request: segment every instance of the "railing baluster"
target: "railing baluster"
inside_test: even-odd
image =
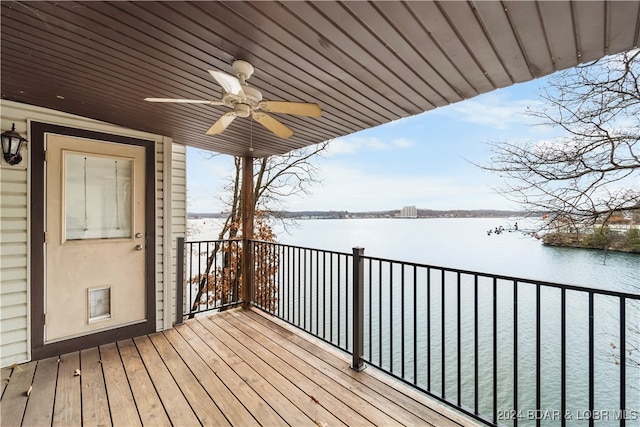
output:
[[[327,299],[326,290],[326,253],[327,252],[323,251],[323,305],[323,331],[322,338],[326,339],[326,318],[327,320],[326,311],[326,297]]]
[[[316,326],[316,335],[319,335],[319,295],[320,285],[319,287],[320,279],[319,281],[320,273],[320,268],[319,253],[320,252],[316,251],[316,278],[315,282],[316,292],[316,310],[315,314]]]
[[[390,341],[389,350],[390,360],[389,364],[390,368],[390,372],[393,373],[393,326],[393,272],[393,264],[390,260],[389,265],[389,343]]]
[[[517,414],[518,408],[518,281],[514,280],[513,283],[513,315],[514,317],[513,322],[514,344],[514,364],[513,369],[514,373],[513,388],[514,391],[513,396],[513,405],[515,413]],[[517,427],[518,423],[517,416],[514,419],[514,427]]]
[[[350,304],[345,304],[345,323],[344,321],[345,329],[344,333],[345,337],[345,344],[344,348],[348,351],[349,347],[349,322],[353,318],[349,316],[349,310]],[[350,274],[349,270],[352,263],[348,262],[348,257],[349,256],[345,255],[345,295],[344,302],[349,301],[349,294],[348,277],[354,277]],[[355,286],[355,284],[352,285]]]
[[[541,408],[541,289],[540,285],[536,285],[536,410],[538,414]],[[541,420],[538,416],[535,423],[539,427]]]
[[[338,303],[337,310],[337,344],[340,348],[341,336],[340,332],[341,318],[341,287],[340,273],[341,269],[341,257],[339,254],[337,257],[337,273],[338,271],[337,280],[337,305]]]
[[[589,376],[588,383],[589,415],[589,426],[593,427],[594,423],[594,408],[595,404],[594,393],[594,368],[595,364],[594,343],[594,296],[593,292],[588,292],[589,304],[588,311],[589,309],[589,336],[588,340],[589,352]]]
[[[303,329],[307,330],[307,297],[306,299],[307,291],[307,285],[306,281],[307,277],[307,256],[308,250],[304,248],[303,253],[303,266],[302,277],[305,279],[302,283],[303,288],[302,291],[302,298],[303,314],[302,312],[303,318]]]
[[[235,285],[233,303],[237,303],[241,300],[240,295],[239,283],[241,271],[241,263],[236,261]],[[236,241],[235,244],[236,256],[236,260],[240,260],[240,241]],[[249,256],[250,248],[246,247],[248,248],[244,248],[246,256]],[[245,278],[246,286],[248,286],[249,278]]]
[[[462,343],[461,338],[462,331],[461,318],[461,276],[459,271],[457,274],[457,403],[460,407],[462,401],[461,384],[462,383],[461,376],[462,369],[461,366],[462,355],[461,350]]]
[[[624,427],[626,422],[626,301],[624,296],[619,297],[620,311],[620,339],[619,343],[620,363],[620,410],[622,415],[620,418],[620,426]]]
[[[382,344],[382,332],[383,328],[382,321],[382,260],[378,261],[379,266],[378,271],[379,271],[378,292],[378,333],[379,337],[378,342],[379,346],[378,359],[378,363],[381,368],[382,366],[382,357],[383,353]]]
[[[427,269],[427,335],[427,390],[431,392],[431,269],[429,266]]]
[[[202,251],[201,248],[201,242],[199,242],[198,245],[198,256],[197,260],[198,270],[198,288],[204,285],[202,285],[202,280],[203,274],[201,266]],[[201,296],[198,302],[198,309],[200,308]],[[199,289],[198,290],[196,295],[200,293]],[[202,291],[205,292],[207,291]]]
[[[301,248],[297,248],[296,256],[297,260],[297,278],[296,283],[297,287],[296,298],[296,304],[297,310],[296,325],[301,326],[301,304],[300,297],[301,293],[300,289],[301,283],[301,275],[302,265]]]
[[[561,364],[561,426],[564,427],[566,424],[566,419],[565,414],[567,414],[566,409],[566,338],[566,289],[561,289]]]
[[[368,358],[370,362],[372,359],[372,343],[373,339],[372,332],[373,317],[372,308],[372,303],[373,299],[372,292],[372,261],[368,260],[369,273],[368,276],[369,279],[368,284],[368,303],[369,301],[368,310],[369,319],[368,326],[368,335],[369,339],[368,340],[369,354]]]
[[[289,313],[288,320],[292,323],[296,323],[294,322],[295,304],[295,298],[294,285],[295,287],[294,279],[293,281],[296,267],[295,254],[295,249],[291,247],[288,247],[288,254],[290,263],[290,267],[288,276],[289,292]]]
[[[334,259],[333,254],[330,254],[330,267],[329,271],[330,281],[329,286],[330,284],[330,325],[329,323],[330,329],[330,342],[334,343],[333,342],[333,257]]]
[[[417,339],[417,302],[418,298],[417,287],[417,279],[418,275],[417,271],[417,267],[415,264],[413,267],[413,279],[414,277],[413,286],[413,382],[415,386],[417,384],[418,374],[418,353],[417,348],[418,344]]]
[[[441,376],[442,374],[441,383],[441,394],[444,399],[446,396],[446,325],[445,321],[446,317],[445,302],[445,292],[446,294],[445,285],[445,270],[441,268]]]
[[[405,376],[405,313],[405,269],[404,265],[401,265],[401,290],[400,294],[401,302],[401,308],[400,312],[401,320],[401,377],[404,378]]]
[[[493,417],[494,423],[498,424],[497,423],[497,413],[498,409],[497,392],[497,326],[497,278],[493,277],[493,306],[492,304],[493,311],[493,359]]]
[[[479,336],[478,325],[478,276],[476,273],[474,276],[474,413],[479,415],[479,384],[478,380],[479,370],[479,351],[478,338]]]
[[[213,297],[214,305],[218,305],[217,300],[218,302],[218,276],[215,271],[218,271],[218,258],[217,256],[213,258]],[[207,261],[209,258],[209,254],[207,249]],[[222,259],[224,262],[224,252],[222,255]],[[214,246],[214,251],[215,249],[218,246]]]

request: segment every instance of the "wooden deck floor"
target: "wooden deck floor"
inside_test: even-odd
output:
[[[450,426],[475,424],[372,369],[357,373],[349,368],[349,360],[341,353],[257,312],[234,310],[192,320],[172,330],[2,369],[1,426],[82,425],[221,425],[249,426],[310,425],[419,425]]]

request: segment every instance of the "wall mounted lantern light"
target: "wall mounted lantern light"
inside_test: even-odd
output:
[[[20,135],[19,133],[15,132],[15,122],[12,125],[12,130],[3,132],[1,135],[2,150],[4,158],[7,163],[11,165],[16,165],[22,161],[22,157],[20,153],[23,143],[27,140]]]

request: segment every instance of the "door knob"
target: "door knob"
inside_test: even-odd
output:
[[[135,246],[135,250],[140,251],[143,249],[142,245],[139,244]]]

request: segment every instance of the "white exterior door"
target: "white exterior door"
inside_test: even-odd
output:
[[[143,147],[48,134],[46,138],[46,201],[45,266],[45,325],[44,342],[49,343],[134,324],[145,321],[146,311],[145,257],[147,249],[145,243],[145,151]]]

